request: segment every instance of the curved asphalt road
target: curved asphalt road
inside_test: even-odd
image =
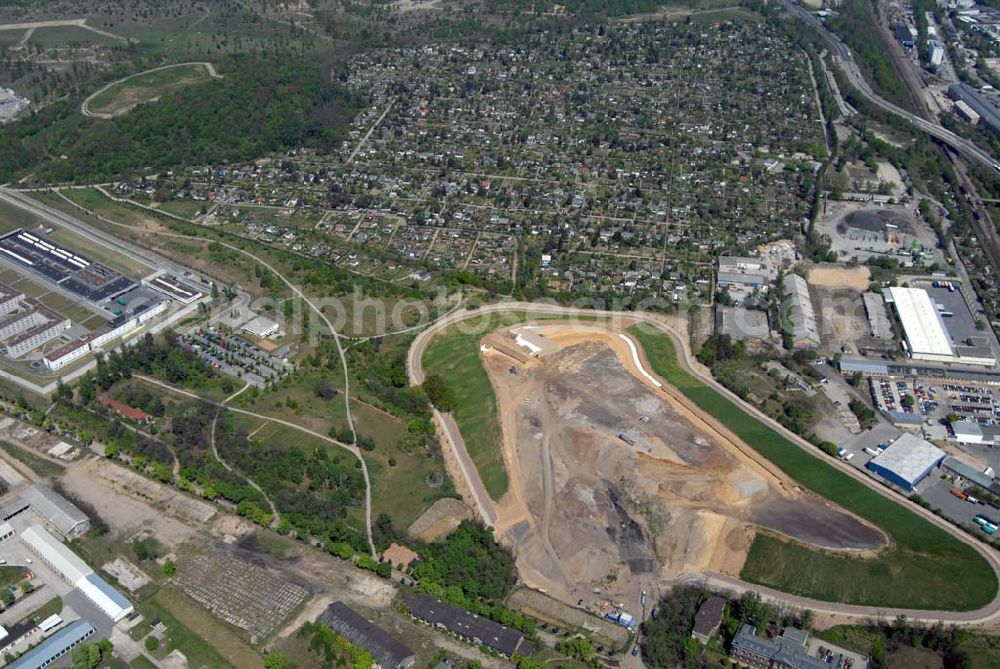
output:
[[[432,323],[414,339],[407,357],[407,371],[412,385],[419,385],[426,378],[422,366],[422,357],[431,339],[447,327],[459,322],[501,312],[519,313],[526,312],[536,315],[599,316],[638,321],[655,327],[672,338],[679,355],[679,360],[685,371],[724,395],[743,409],[805,450],[818,457],[814,446],[742,400],[720,384],[693,359],[686,337],[679,336],[659,315],[639,312],[617,312],[578,309],[549,304],[507,302],[483,306],[477,309],[450,313]],[[707,572],[686,575],[674,583],[703,582],[717,588],[739,592],[752,591],[769,601],[855,621],[894,617],[904,615],[912,621],[930,623],[940,621],[965,626],[985,625],[1000,617],[1000,590],[988,605],[976,611],[960,612],[861,606],[822,601],[785,593],[722,574]],[[999,576],[1000,562],[995,551],[929,511],[912,503],[904,496],[888,489],[847,463],[827,459],[827,463],[881,494],[901,504],[970,546],[984,557]],[[454,452],[481,516],[491,526],[496,519],[495,509],[464,446],[456,424],[449,415],[442,415],[446,438]]]
[[[939,125],[900,107],[878,95],[863,77],[848,47],[813,14],[805,8],[789,0],[782,0],[785,7],[793,15],[806,23],[820,34],[832,47],[834,56],[848,80],[856,88],[875,105],[905,119],[914,126],[948,145],[959,154],[971,161],[980,163],[1000,173],[1000,162],[972,142]]]
[[[902,108],[883,98],[876,93],[862,75],[848,47],[811,12],[791,0],[781,0],[785,7],[793,16],[806,23],[828,42],[831,47],[835,63],[857,90],[876,106],[902,118],[915,127],[948,146],[958,155],[971,162],[977,163],[1000,173],[1000,161],[971,141],[958,135],[929,119]],[[987,216],[977,216],[972,223],[994,267],[1000,267],[1000,234]],[[968,192],[969,197],[975,210],[983,210],[984,206],[962,170],[956,166],[959,178]]]

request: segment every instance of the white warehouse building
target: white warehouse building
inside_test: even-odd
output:
[[[134,611],[132,604],[122,595],[99,576],[81,559],[66,546],[46,530],[38,525],[31,525],[20,534],[21,541],[49,567],[82,593],[113,621],[117,622]]]
[[[886,292],[886,301],[893,305],[904,331],[906,342],[910,356],[915,359],[939,362],[955,362],[957,358],[948,332],[941,316],[926,290],[912,288],[891,287]]]

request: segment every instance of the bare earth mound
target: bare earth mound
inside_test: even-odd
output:
[[[716,571],[738,575],[755,528],[760,526],[821,548],[867,552],[884,545],[883,533],[812,494],[804,493],[723,433],[723,426],[714,426],[685,409],[640,372],[623,337],[598,327],[560,324],[514,328],[545,344],[540,355],[523,364],[495,349],[483,353],[499,401],[511,490],[498,504],[498,534],[515,547],[520,574],[530,584],[569,602],[597,591],[612,599],[632,602],[640,589],[655,591],[655,582],[695,572]]]
[[[468,507],[460,500],[453,498],[443,498],[436,501],[409,526],[408,533],[412,536],[426,542],[432,542],[444,537],[457,527],[462,520],[472,517]]]
[[[866,267],[814,267],[808,272],[807,281],[810,285],[829,288],[847,288],[859,291],[864,291],[868,289],[870,284],[870,270]]]

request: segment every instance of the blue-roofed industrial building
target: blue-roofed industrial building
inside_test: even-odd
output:
[[[76,583],[76,587],[113,620],[117,621],[133,612],[133,606],[125,597],[98,575],[92,572]]]
[[[891,26],[894,36],[900,43],[903,46],[907,49],[913,48],[915,43],[913,36],[905,25],[900,24],[896,24]]]
[[[929,442],[909,433],[905,433],[865,465],[869,470],[906,491],[910,491],[944,460],[947,454]]]
[[[80,619],[69,624],[7,666],[7,669],[42,669],[49,666],[68,653],[76,646],[92,636],[96,629],[85,620]]]

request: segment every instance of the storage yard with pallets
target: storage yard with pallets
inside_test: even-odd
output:
[[[305,588],[248,561],[220,547],[220,549],[184,557],[178,564],[177,582],[184,592],[226,622],[249,632],[253,642],[263,641],[273,634],[304,601],[309,593]]]

